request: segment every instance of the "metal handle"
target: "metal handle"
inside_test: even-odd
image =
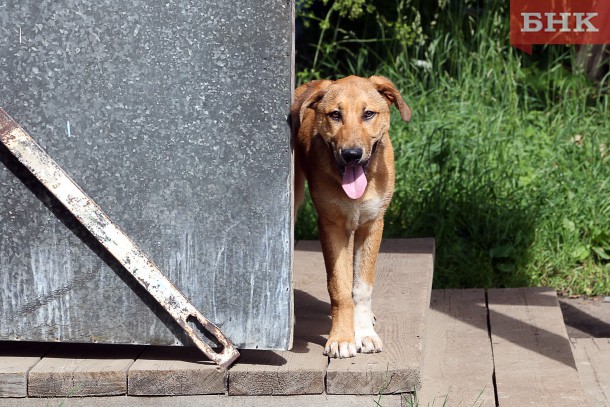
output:
[[[191,339],[202,352],[220,366],[227,368],[239,357],[239,353],[232,343],[223,335],[219,328],[209,321],[200,313],[196,311],[187,317],[184,321],[185,322],[184,329]],[[202,330],[191,328],[190,323],[196,322],[208,333],[212,335],[222,345],[222,350],[219,352],[214,351],[200,336]],[[198,328],[197,323],[193,324]]]

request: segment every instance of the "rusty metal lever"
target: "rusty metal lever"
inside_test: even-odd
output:
[[[182,328],[197,347],[210,359],[219,365],[227,368],[239,357],[239,353],[232,343],[213,323],[206,319],[127,235],[117,226],[110,219],[103,211],[66,173],[4,110],[0,107],[0,140],[6,147],[81,223],[152,296],[174,319]],[[218,354],[204,341],[201,333],[191,327],[191,323],[204,329],[217,340],[223,348]]]

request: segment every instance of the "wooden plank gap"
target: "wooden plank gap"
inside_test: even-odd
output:
[[[225,370],[220,368],[204,356],[198,349],[191,347],[171,347],[149,346],[141,354],[130,367],[127,373],[127,387],[129,396],[167,396],[225,394],[227,390],[227,374]]]
[[[8,342],[0,342],[0,398],[5,397],[28,397],[28,387],[29,373],[42,359],[53,348],[54,344],[50,343],[12,341]]]
[[[590,406],[595,407],[610,406],[610,368],[610,339],[606,338],[572,338],[572,347],[578,370],[581,383]]]
[[[122,395],[127,393],[127,369],[132,364],[134,359],[141,351],[141,346],[123,345],[77,344],[62,343],[55,346],[35,367],[30,370],[28,384],[28,394],[32,397],[69,397],[115,395]]]
[[[422,390],[417,393],[418,404],[423,406],[439,404],[472,406],[496,406],[494,394],[492,353],[489,335],[486,297],[483,289],[465,289],[463,290],[433,290],[426,335],[426,345],[424,358]]]
[[[506,289],[488,289],[489,310],[499,405],[534,406],[586,406],[585,396],[581,386],[555,290],[551,288],[506,288]]]
[[[28,384],[29,382],[30,373],[47,355],[51,353],[57,344],[58,343],[52,343],[40,358],[27,370],[26,375],[26,392],[28,393],[28,397],[30,397]]]
[[[491,377],[492,383],[495,406],[499,406],[499,400],[497,383],[496,370],[496,365],[494,353],[494,345],[492,335],[491,319],[490,314],[489,300],[489,296],[488,289],[484,289],[485,299],[486,316],[488,339],[491,351],[492,367],[492,373]]]

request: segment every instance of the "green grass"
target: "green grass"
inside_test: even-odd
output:
[[[410,407],[443,407],[447,406],[449,402],[452,402],[451,387],[447,393],[447,394],[435,397],[432,401],[420,400],[417,390],[412,393],[401,393],[401,404]],[[487,401],[486,397],[493,397],[493,395],[484,395],[486,388],[483,388],[473,401],[469,404],[464,404],[468,402],[463,400],[458,402],[462,405],[469,405],[473,407],[481,406]],[[377,396],[372,400],[375,407],[383,407],[388,405],[383,392],[386,388],[382,388]]]
[[[58,406],[59,407],[65,407],[67,403],[67,398],[77,396],[77,394],[83,389],[84,385],[81,383],[77,384],[77,385],[73,386],[66,396],[67,397],[63,399]],[[51,404],[47,401],[47,407]]]
[[[571,71],[575,51],[569,47],[534,48],[539,57],[529,57],[509,46],[504,9],[493,9],[486,14],[474,25],[470,22],[449,32],[438,31],[420,44],[407,46],[371,67],[362,62],[371,49],[363,43],[334,68],[345,70],[333,72],[332,54],[318,56],[318,67],[301,69],[301,80],[319,76],[368,75],[374,73],[387,76],[398,86],[413,111],[413,120],[407,124],[401,122],[398,114],[393,114],[391,135],[395,151],[397,175],[395,196],[386,216],[385,237],[436,237],[437,244],[434,287],[475,287],[552,286],[568,294],[602,295],[610,293],[610,114],[608,93]],[[300,213],[296,229],[296,238],[317,238],[313,206],[308,202]],[[418,66],[417,59],[425,61],[431,68]]]

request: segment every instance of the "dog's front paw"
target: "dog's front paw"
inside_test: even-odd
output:
[[[366,330],[356,331],[356,346],[358,351],[364,353],[374,353],[381,352],[383,349],[382,341],[374,330],[370,329],[371,330]]]
[[[335,339],[331,337],[327,342],[325,348],[324,355],[328,356],[332,358],[344,358],[355,357],[357,353],[356,343],[352,340],[347,340]]]
[[[375,319],[374,314],[369,309],[358,307],[355,313],[355,338],[357,350],[363,353],[372,353],[381,352],[383,347],[381,340],[374,329]]]

